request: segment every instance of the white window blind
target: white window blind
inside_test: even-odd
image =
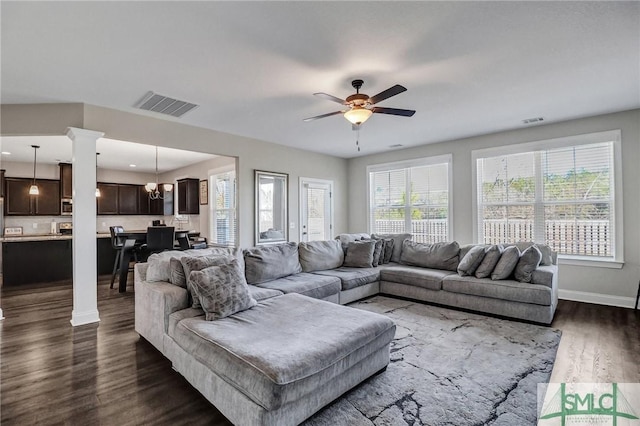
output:
[[[502,155],[477,158],[478,241],[490,244],[523,241],[535,241],[547,244],[560,254],[569,256],[616,259],[616,239],[614,141],[567,146]]]
[[[370,196],[369,200],[370,224],[370,233],[411,233],[415,241],[428,243],[448,241],[450,233],[449,180],[450,155],[446,158],[438,157],[436,162],[431,159],[415,160],[411,165],[395,164],[370,168],[369,175]]]
[[[235,246],[237,239],[237,222],[236,199],[236,187],[235,170],[211,176],[211,181],[214,188],[214,193],[215,203],[212,212],[212,235],[215,243],[230,246]]]

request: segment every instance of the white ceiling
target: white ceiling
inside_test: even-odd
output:
[[[2,2],[1,26],[1,103],[82,102],[133,112],[133,107],[148,90],[201,105],[180,119],[167,119],[348,158],[388,150],[391,144],[410,146],[523,127],[522,119],[541,117],[550,122],[640,107],[640,2],[162,2]],[[354,92],[349,82],[356,77],[366,80],[362,92],[373,95],[397,83],[409,90],[379,105],[418,110],[413,119],[377,114],[364,124],[360,135],[361,153],[355,151],[355,133],[348,122],[339,115],[307,123],[301,119],[341,109],[337,104],[312,96],[313,92],[324,92],[343,98]]]
[[[72,157],[72,142],[67,136],[33,136],[7,137],[0,137],[0,148],[2,152],[1,161],[28,162],[33,162],[34,156],[34,149],[32,145],[40,146],[37,151],[37,164],[57,164],[61,162],[71,163]],[[100,153],[97,160],[99,168],[115,170],[124,170],[132,172],[155,172],[155,146],[134,143],[104,138],[99,138],[96,143],[96,151]],[[216,157],[215,155],[163,147],[158,147],[158,172],[161,173],[187,166]],[[129,167],[132,163],[136,167]]]

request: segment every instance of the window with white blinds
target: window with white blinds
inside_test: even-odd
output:
[[[523,147],[529,150],[501,155],[474,155],[476,162],[478,241],[489,244],[534,241],[547,244],[561,255],[578,258],[612,260],[620,260],[621,233],[616,231],[620,224],[615,215],[621,201],[616,199],[616,182],[620,180],[615,160],[620,132],[603,132],[596,134],[584,135],[540,143],[532,150],[532,144],[527,144]]]
[[[447,155],[404,162],[372,166],[368,166],[369,184],[369,230],[373,233],[412,233],[414,241],[430,243],[450,240],[450,174],[451,156]]]
[[[237,239],[237,222],[236,199],[236,184],[235,171],[224,172],[210,176],[211,185],[214,189],[213,193],[214,202],[212,208],[211,233],[213,241],[217,244],[229,246],[235,246]]]

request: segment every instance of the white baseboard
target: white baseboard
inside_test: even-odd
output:
[[[559,299],[588,303],[629,308],[634,309],[635,298],[631,297],[614,296],[597,293],[586,292],[558,289],[558,295]]]
[[[78,326],[93,323],[100,322],[99,314],[97,310],[94,311],[84,312],[80,313],[72,312],[72,318],[70,322],[72,326]]]

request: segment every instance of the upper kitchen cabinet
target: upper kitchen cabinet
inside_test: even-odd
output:
[[[73,195],[72,180],[72,165],[68,163],[59,163],[60,181],[60,199],[71,199]]]
[[[97,197],[97,215],[114,215],[118,214],[118,184],[102,183],[98,183],[97,185],[101,195],[100,197]]]
[[[32,179],[26,178],[5,178],[5,214],[9,216],[12,215],[44,215],[51,216],[60,215],[60,182],[56,180],[37,179],[36,183],[39,188],[40,195],[29,195],[29,189],[32,183]]]
[[[199,180],[188,178],[184,179],[178,180],[178,214],[199,214]]]
[[[153,215],[164,215],[169,216],[174,214],[174,191],[165,191],[163,184],[159,184],[160,198],[150,200],[149,196],[143,186],[142,190],[149,201],[149,213]]]
[[[118,184],[118,213],[122,215],[126,215],[127,214],[132,215],[139,214],[138,203],[138,191],[139,185]]]

